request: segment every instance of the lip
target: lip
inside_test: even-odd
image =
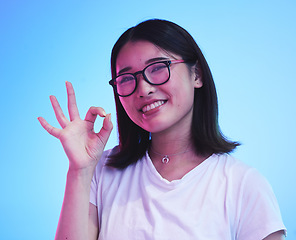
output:
[[[143,103],[139,109],[140,112],[146,115],[150,113],[152,113],[156,111],[167,102],[167,100],[159,99],[153,99],[155,100],[151,100]]]

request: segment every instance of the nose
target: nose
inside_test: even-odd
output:
[[[152,85],[145,80],[142,74],[139,74],[137,77],[137,87],[136,91],[137,97],[138,97],[142,98],[152,94],[155,92],[155,87],[156,86]]]

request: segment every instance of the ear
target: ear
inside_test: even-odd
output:
[[[194,65],[194,76],[195,78],[194,83],[194,87],[197,88],[201,88],[203,85],[202,73],[201,68],[198,62]]]

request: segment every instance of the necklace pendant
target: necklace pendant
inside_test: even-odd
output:
[[[165,155],[162,159],[162,163],[167,164],[169,161],[168,155]]]

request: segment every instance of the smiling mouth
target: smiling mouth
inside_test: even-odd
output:
[[[158,101],[157,101],[151,104],[147,105],[146,105],[140,110],[144,113],[145,113],[154,109],[164,104],[166,101],[160,100]]]

